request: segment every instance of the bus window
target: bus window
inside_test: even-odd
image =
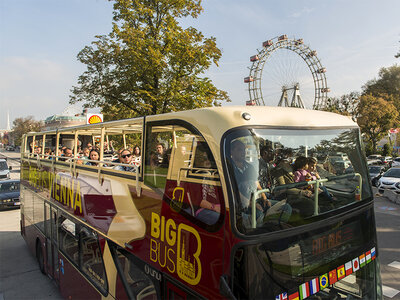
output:
[[[112,252],[113,256],[119,275],[122,280],[125,290],[130,299],[142,299],[151,300],[160,298],[160,288],[162,280],[162,276],[160,272],[156,271],[139,259],[130,253],[122,249],[118,248],[114,245],[110,244],[110,248]]]
[[[146,144],[146,153],[145,176],[145,183],[152,187],[157,188],[155,189],[163,195],[166,182],[166,178],[168,173],[169,161],[171,154],[172,149],[173,133],[173,126],[155,126],[149,128],[148,133]]]
[[[235,195],[236,221],[238,229],[243,232],[265,232],[297,226],[318,220],[320,215],[327,216],[334,211],[342,207],[371,197],[367,174],[359,141],[357,129],[303,130],[252,129],[250,130],[238,130],[230,134],[228,139],[226,159]]]
[[[187,218],[201,226],[210,229],[219,221],[222,220],[221,213],[223,206],[223,201],[222,190],[219,176],[215,161],[210,149],[202,136],[180,125],[164,125],[150,127],[147,141],[146,166],[145,183],[156,188],[159,192],[164,194],[164,198],[174,211],[178,211]]]
[[[79,242],[77,234],[77,224],[63,215],[61,215],[58,221],[59,223],[58,231],[59,233],[60,248],[67,257],[77,265],[79,265],[79,245],[78,247]]]
[[[103,262],[102,257],[101,251],[96,233],[90,230],[83,226],[80,233],[81,253],[81,268],[91,280],[98,286],[107,291],[107,286],[106,275]]]

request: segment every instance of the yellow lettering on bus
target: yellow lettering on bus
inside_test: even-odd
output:
[[[56,174],[55,179],[55,199],[58,201],[60,201],[59,195],[59,191],[60,177],[58,174]]]
[[[176,225],[173,219],[168,219],[166,223],[166,240],[169,246],[171,246],[175,245],[176,241]],[[171,226],[172,228],[174,230],[171,230]]]
[[[50,196],[54,198],[54,173],[50,173],[49,171],[48,175],[49,179],[49,190]]]
[[[157,247],[158,243],[155,240],[151,239],[150,240],[150,260],[154,262],[157,262],[157,253],[158,245]]]
[[[67,201],[66,205],[69,206],[73,207],[74,195],[74,182],[68,181],[68,190]]]
[[[82,202],[80,190],[80,183],[78,180],[77,185],[77,187],[75,195],[74,208],[75,211],[78,206],[80,210],[80,213],[82,213]],[[71,185],[74,185],[74,181],[72,181]]]
[[[66,178],[61,177],[60,180],[61,191],[60,192],[60,202],[66,204],[67,192],[66,187],[67,189],[66,184],[70,181]]]
[[[168,272],[174,273],[176,269],[175,266],[174,260],[173,258],[176,257],[175,252],[172,248],[169,248],[167,251],[167,255],[168,261],[172,264],[172,268],[171,269],[168,263],[167,268],[170,271]],[[172,253],[172,257],[171,257],[170,253]]]
[[[158,239],[160,236],[160,219],[159,215],[153,212],[152,211],[151,220],[151,236]]]

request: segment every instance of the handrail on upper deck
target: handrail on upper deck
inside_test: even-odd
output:
[[[362,177],[360,173],[353,173],[349,174],[335,176],[329,176],[325,178],[311,181],[307,181],[285,185],[280,186],[276,187],[273,191],[286,190],[295,187],[309,186],[314,185],[314,191],[318,191],[319,189],[320,183],[327,182],[331,180],[340,180],[342,179],[358,177],[359,181],[358,191],[360,199],[362,199],[361,195],[362,191]],[[268,193],[271,191],[268,189],[258,190],[252,194],[250,201],[251,209],[251,224],[252,228],[256,228],[257,223],[256,214],[256,201],[259,197],[260,194],[264,193]],[[314,192],[314,216],[319,214],[318,208],[319,204],[319,192]]]

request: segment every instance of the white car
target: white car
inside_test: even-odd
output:
[[[398,158],[394,158],[392,162],[392,167],[399,166],[400,166],[400,157],[396,157]]]
[[[12,169],[10,165],[10,167],[8,167],[6,159],[0,159],[0,180],[5,179],[10,179],[10,170]]]
[[[396,185],[397,183],[397,187],[400,182],[400,168],[396,167],[392,167],[382,175],[382,176],[379,180],[378,185],[378,189],[379,193],[383,193],[385,189],[386,190],[392,190],[396,191]]]

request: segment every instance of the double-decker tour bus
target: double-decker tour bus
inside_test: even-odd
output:
[[[41,271],[53,279],[66,299],[190,299],[194,298],[273,299],[376,299],[382,298],[372,191],[359,129],[348,117],[326,112],[282,107],[231,107],[207,108],[26,134],[23,139],[21,155],[21,232],[39,264]]]

